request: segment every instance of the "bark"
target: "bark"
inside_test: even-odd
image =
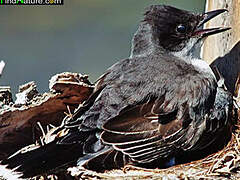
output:
[[[42,94],[38,93],[37,88],[34,82],[28,83],[20,87],[20,92],[16,95],[17,97],[15,102],[12,101],[10,89],[9,87],[0,87],[0,103],[1,107],[0,112],[0,159],[5,158],[19,149],[27,145],[35,143],[47,130],[50,126],[59,126],[66,115],[71,113],[81,103],[88,98],[88,96],[92,93],[93,87],[87,79],[87,76],[83,76],[75,73],[61,73],[63,74],[58,74],[51,78],[50,83],[50,92]]]

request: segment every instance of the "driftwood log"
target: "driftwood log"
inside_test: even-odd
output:
[[[88,77],[75,73],[64,73],[55,75],[51,78],[49,86],[51,91],[43,94],[38,93],[37,88],[34,82],[27,83],[27,84],[20,86],[15,103],[13,103],[9,87],[0,87],[0,107],[1,105],[0,114],[0,159],[5,158],[20,148],[34,143],[40,139],[40,138],[50,127],[59,126],[66,115],[71,113],[92,93],[93,87],[87,78]]]

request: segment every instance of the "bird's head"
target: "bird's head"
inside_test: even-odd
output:
[[[203,25],[211,19],[228,10],[221,9],[201,14],[197,14],[187,11],[164,5],[151,5],[146,11],[144,15],[144,19],[140,25],[138,32],[136,33],[133,41],[133,45],[135,45],[135,50],[140,47],[146,50],[149,48],[159,48],[165,51],[177,53],[178,52],[184,53],[186,55],[191,52],[193,48],[195,48],[197,44],[201,44],[202,40],[204,40],[207,36],[219,33],[227,30],[231,28],[217,27],[219,28],[202,29]]]

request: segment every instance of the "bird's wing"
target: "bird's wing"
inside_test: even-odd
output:
[[[134,161],[136,161],[140,163],[149,162],[158,158],[167,156],[172,153],[173,147],[178,144],[173,144],[169,143],[179,139],[178,142],[186,140],[185,130],[182,127],[182,122],[176,119],[176,111],[170,112],[169,114],[169,118],[170,119],[166,118],[166,114],[162,114],[164,120],[168,121],[167,123],[163,122],[160,125],[159,120],[161,118],[161,114],[154,113],[154,108],[158,102],[152,103],[147,103],[140,105],[127,109],[122,112],[116,117],[108,121],[103,127],[105,131],[102,133],[101,138],[103,141],[105,143],[113,146],[113,148],[126,154]]]
[[[120,151],[124,154],[129,156],[131,160],[140,163],[147,163],[155,160],[156,159],[168,157],[180,149],[185,150],[189,150],[194,146],[201,136],[203,131],[206,130],[206,123],[207,117],[214,100],[215,92],[210,90],[209,82],[203,81],[201,85],[202,89],[190,87],[190,91],[182,86],[189,86],[188,82],[183,83],[178,90],[170,93],[175,93],[170,100],[168,93],[156,99],[147,101],[134,106],[130,106],[121,111],[119,115],[106,122],[103,126],[104,131],[101,136],[102,141],[107,144],[112,146],[115,150]],[[197,86],[200,85],[197,83],[191,83]],[[208,97],[204,97],[205,94]]]
[[[188,150],[192,148],[196,143],[206,127],[206,117],[213,105],[216,93],[216,84],[215,79],[207,75],[201,74],[192,67],[187,64],[179,64],[178,61],[149,58],[149,64],[144,63],[145,59],[138,59],[126,60],[114,66],[103,76],[99,80],[96,89],[103,88],[95,98],[91,106],[80,118],[75,118],[74,129],[70,132],[70,136],[63,139],[61,143],[65,144],[75,131],[90,130],[99,129],[104,131],[101,138],[105,143],[110,145],[117,150],[130,157],[137,162],[150,162],[159,157],[163,158],[173,153],[178,149]],[[170,62],[171,71],[165,67],[168,67]]]

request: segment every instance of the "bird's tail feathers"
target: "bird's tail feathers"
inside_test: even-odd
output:
[[[56,170],[56,167],[59,168],[77,161],[77,158],[82,156],[82,144],[78,143],[72,144],[57,144],[56,142],[52,142],[48,144],[36,149],[26,152],[19,151],[12,156],[11,156],[7,159],[4,160],[0,163],[3,165],[7,165],[7,168],[14,169],[14,171],[21,172],[23,178],[31,177],[42,174],[52,172],[50,171]]]

